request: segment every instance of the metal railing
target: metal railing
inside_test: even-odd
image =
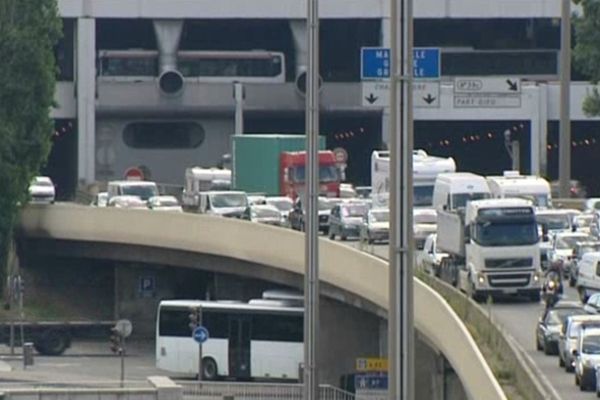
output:
[[[303,384],[269,383],[215,382],[201,382],[177,381],[176,383],[182,387],[183,398],[186,400],[196,399],[209,400],[217,399],[221,400],[225,399],[238,400],[257,400],[261,399],[278,400],[302,400],[303,390]],[[319,390],[319,400],[356,400],[353,394],[329,385],[320,385]]]

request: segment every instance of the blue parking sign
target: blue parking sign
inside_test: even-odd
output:
[[[361,80],[378,80],[389,79],[391,62],[390,55],[390,49],[385,47],[361,47]]]

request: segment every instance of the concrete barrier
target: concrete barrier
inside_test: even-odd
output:
[[[99,208],[57,203],[53,205],[33,205],[23,211],[19,226],[21,233],[27,236],[64,240],[126,244],[201,253],[234,258],[260,264],[300,276],[304,274],[304,234],[290,230],[232,219],[183,213],[168,213],[145,210],[128,210],[108,208]],[[415,325],[445,356],[454,368],[470,398],[492,400],[506,398],[491,370],[462,322],[440,295],[419,280],[414,281],[415,310]],[[379,307],[384,313],[388,305],[388,267],[387,262],[336,242],[320,239],[320,280],[327,285],[338,288],[349,297],[340,300],[364,301]]]

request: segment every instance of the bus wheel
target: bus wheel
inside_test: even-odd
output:
[[[216,380],[218,376],[218,370],[216,362],[213,358],[207,357],[202,359],[202,376],[203,380]]]

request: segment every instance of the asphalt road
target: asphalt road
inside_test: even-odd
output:
[[[535,363],[539,372],[546,377],[561,398],[567,400],[574,400],[595,398],[595,392],[581,392],[574,382],[574,373],[568,373],[558,366],[558,356],[548,356],[535,348],[535,331],[538,319],[544,308],[543,303],[531,303],[525,299],[513,298],[501,298],[494,300],[492,307],[492,318],[504,328],[509,334],[513,336]],[[365,251],[383,258],[388,258],[388,245],[375,245],[366,247]],[[564,298],[568,300],[578,300],[577,292],[566,285]],[[347,244],[358,249],[358,241],[348,241]]]

